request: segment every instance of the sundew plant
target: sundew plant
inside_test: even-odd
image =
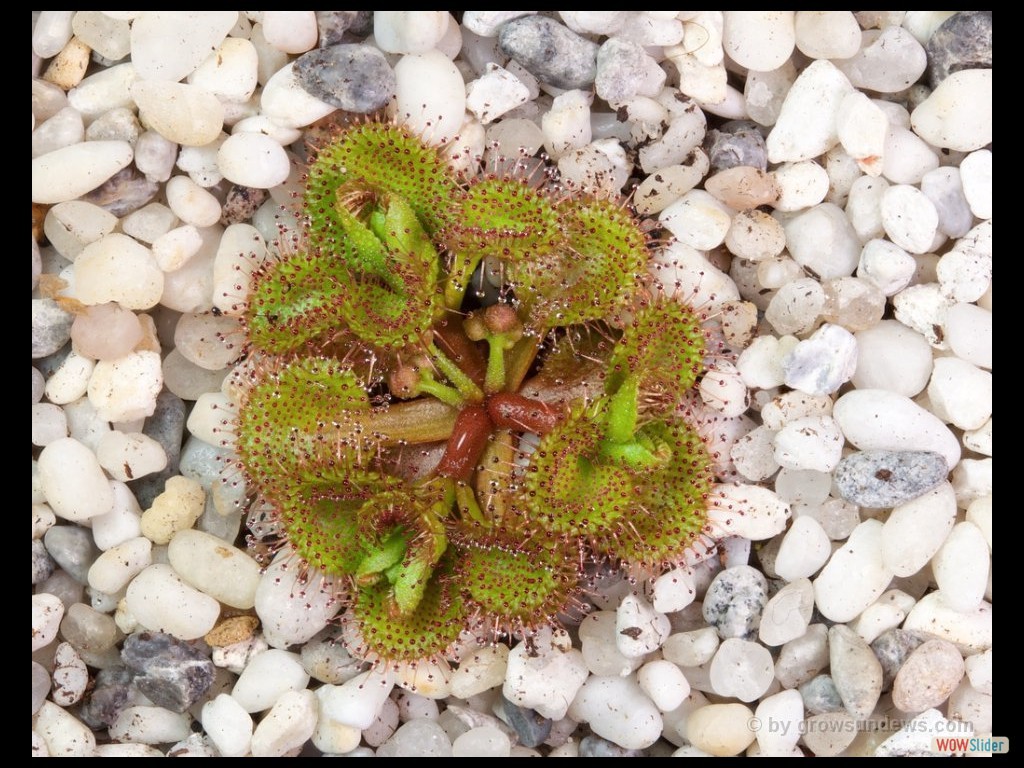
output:
[[[465,630],[491,639],[557,625],[559,613],[579,605],[584,570],[601,562],[636,574],[659,575],[708,538],[713,458],[680,404],[703,374],[710,344],[699,313],[648,284],[649,244],[637,218],[619,201],[566,191],[542,175],[511,172],[470,175],[456,171],[440,151],[396,124],[369,122],[340,130],[314,151],[301,203],[303,236],[254,274],[244,317],[246,360],[235,375],[240,400],[234,440],[246,481],[274,522],[271,546],[289,546],[304,568],[326,572],[345,585],[347,636],[359,639],[351,650],[369,660],[398,663],[440,658]]]

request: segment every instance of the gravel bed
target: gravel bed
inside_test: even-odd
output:
[[[33,11],[32,756],[909,756],[956,751],[945,737],[992,736],[992,113],[991,12],[352,11],[183,12]],[[265,510],[252,502],[231,439],[238,404],[231,374],[244,352],[242,316],[251,273],[297,235],[307,153],[339,119],[397,121],[440,148],[462,172],[546,163],[550,183],[629,203],[652,235],[651,282],[722,324],[729,346],[687,398],[715,459],[715,500],[740,514],[714,514],[716,545],[681,553],[672,566],[640,579],[593,564],[583,610],[560,627],[494,644],[467,638],[445,660],[383,668],[362,661],[342,628],[344,580],[299,566],[292,550],[267,550]]]

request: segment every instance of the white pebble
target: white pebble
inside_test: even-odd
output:
[[[255,598],[255,610],[262,623],[265,638],[272,646],[285,648],[308,640],[321,630],[343,605],[335,593],[339,588],[334,578],[317,572],[305,580],[300,580],[301,571],[299,562],[292,551],[285,547],[276,557],[264,573],[257,588]]]
[[[516,645],[510,653],[502,694],[508,699],[519,706],[536,709],[542,716],[557,720],[563,718],[570,704],[589,673],[580,651],[571,647],[563,631],[540,630],[533,648],[522,642]]]
[[[213,285],[214,305],[225,313],[234,316],[241,312],[250,289],[252,272],[266,258],[266,246],[262,237],[255,228],[247,224],[232,224],[225,229],[220,241],[214,263]]]
[[[780,114],[766,141],[769,161],[773,163],[808,160],[826,152],[838,143],[836,116],[842,101],[854,90],[847,77],[828,60],[817,60],[805,69],[796,80],[786,95]]]
[[[117,741],[147,744],[164,744],[183,740],[189,736],[191,719],[188,714],[174,712],[157,706],[128,706],[120,711],[108,730],[110,738]]]
[[[680,242],[699,250],[710,250],[722,244],[729,229],[734,211],[703,190],[694,189],[687,193],[663,210],[659,217],[660,221]]]
[[[220,171],[227,180],[243,186],[262,189],[273,187],[283,183],[288,177],[290,170],[290,161],[283,147],[271,137],[254,133],[236,133],[226,139],[219,149],[217,158]]]
[[[732,756],[740,754],[755,740],[756,734],[750,726],[754,713],[746,706],[735,702],[727,704],[708,704],[697,709],[691,713],[682,733],[690,743],[704,754],[719,756]]]
[[[927,66],[927,55],[924,48],[910,32],[898,26],[886,26],[883,30],[867,29],[861,34],[860,49],[854,56],[836,61],[837,66],[849,77],[851,83],[857,88],[889,93],[903,91],[918,80]]]
[[[883,193],[881,204],[882,225],[893,243],[911,253],[920,254],[930,250],[938,225],[938,215],[932,202],[916,187],[901,184],[892,186]]]
[[[33,131],[31,155],[34,158],[65,147],[77,144],[85,140],[86,134],[81,114],[72,107],[65,107]]]
[[[831,472],[839,462],[844,442],[843,436],[834,420],[827,416],[814,416],[792,420],[788,423],[774,436],[774,459],[780,466],[801,470],[813,470],[821,472]]]
[[[202,238],[195,226],[188,224],[169,231],[157,237],[152,243],[152,253],[157,266],[164,272],[176,271],[186,264],[190,258],[196,254],[202,246]]]
[[[969,204],[971,212],[980,219],[990,219],[992,215],[992,166],[993,160],[991,151],[983,149],[971,153],[962,160],[959,168],[963,186],[963,194]]]
[[[467,110],[476,116],[481,123],[487,124],[519,105],[524,103],[530,98],[529,89],[515,75],[493,63],[489,63],[486,72],[479,78],[467,84],[466,105]]]
[[[810,579],[802,578],[788,584],[776,593],[765,606],[762,612],[758,633],[759,640],[766,645],[779,646],[804,635],[810,622],[814,606],[814,592]]]
[[[846,153],[856,160],[862,171],[870,176],[877,176],[882,173],[889,123],[886,113],[864,94],[858,91],[846,95],[840,105],[836,115],[838,139]]]
[[[53,660],[54,666],[52,676],[53,688],[50,695],[54,702],[65,707],[69,707],[79,702],[85,692],[89,679],[89,673],[84,662],[78,652],[70,643],[64,642],[57,645]]]
[[[33,445],[42,447],[60,439],[68,437],[68,430],[67,419],[61,406],[50,403],[37,403],[32,406],[31,423],[31,441]]]
[[[648,603],[641,598],[634,595],[629,595],[623,599],[616,613],[616,643],[619,651],[628,658],[635,658],[643,656],[659,648],[670,633],[670,622],[665,614],[658,612]]]
[[[176,176],[169,180],[166,186],[167,201],[172,211],[185,223],[198,227],[209,227],[218,222],[221,215],[221,205],[214,196],[190,179],[184,176]]]
[[[857,346],[856,337],[840,325],[826,323],[807,339],[798,343],[782,362],[785,385],[809,395],[830,395],[852,377],[857,363]]]
[[[215,51],[238,20],[238,11],[207,11],[143,11],[133,21],[131,31],[131,46],[132,64],[141,79],[175,82],[187,76],[209,56],[211,51]],[[167,40],[175,40],[174,45],[165,44]]]
[[[916,133],[933,146],[967,152],[979,149],[992,142],[992,106],[993,94],[992,73],[990,69],[965,69],[951,74],[940,83],[926,100],[915,108],[911,116],[912,127]]]
[[[39,735],[45,744],[49,757],[91,757],[95,755],[96,745],[96,738],[92,730],[64,708],[50,701],[44,701],[34,718],[33,732]]]
[[[776,473],[780,467],[774,456],[774,447],[775,431],[764,426],[759,426],[736,441],[730,452],[730,456],[737,470],[744,478],[756,482],[767,479]]]
[[[662,613],[671,613],[680,611],[693,602],[696,596],[696,587],[693,571],[685,565],[669,571],[657,578],[652,586],[652,604],[655,610]]]
[[[922,569],[937,551],[952,529],[956,514],[956,499],[952,487],[948,482],[943,484],[917,498],[896,506],[886,520],[882,549],[883,563],[898,576],[909,576]]]
[[[392,672],[370,670],[358,675],[340,686],[324,685],[317,691],[320,702],[321,716],[335,722],[361,730],[369,729],[395,685]]]
[[[33,159],[31,172],[32,202],[50,204],[73,200],[91,191],[131,163],[133,152],[131,145],[123,141],[89,141],[61,148]]]
[[[252,735],[251,746],[252,757],[281,757],[292,750],[300,748],[313,734],[317,721],[317,704],[314,692],[309,690],[287,691],[277,701],[256,727]]]
[[[32,595],[32,648],[33,652],[50,644],[56,637],[64,612],[64,605],[58,596],[43,592]]]
[[[992,413],[993,401],[992,374],[958,358],[943,357],[935,360],[932,376],[927,390],[932,412],[942,420],[964,430],[978,429],[988,420]]]
[[[66,437],[52,442],[43,449],[38,460],[39,479],[48,504],[57,516],[73,521],[83,521],[109,512],[114,505],[113,493],[94,452],[73,437]]]
[[[544,143],[550,158],[557,160],[572,150],[582,148],[591,142],[592,134],[590,108],[593,98],[592,94],[579,90],[570,90],[554,98],[550,110],[542,116],[541,127],[544,134]]]
[[[992,271],[992,225],[990,220],[981,222],[955,243],[953,247],[941,257],[936,267],[937,276],[944,296],[955,302],[971,302],[978,301],[990,287]]]
[[[708,162],[706,156],[700,148],[706,132],[706,117],[703,111],[690,102],[684,102],[692,107],[673,116],[668,127],[660,138],[640,148],[638,156],[641,167],[648,173],[653,173],[675,165],[694,166],[701,174],[701,179],[708,169]]]
[[[756,738],[762,756],[768,757],[777,756],[788,756],[800,738],[804,715],[803,700],[798,690],[790,689],[764,698],[757,706],[754,715],[763,726],[757,731]]]
[[[91,588],[103,593],[114,594],[119,592],[137,575],[152,564],[152,542],[148,539],[140,536],[129,539],[109,548],[98,557],[88,571],[88,583]]]
[[[790,254],[800,265],[811,270],[822,279],[826,279],[851,275],[858,265],[861,243],[845,212],[835,204],[822,203],[791,219],[784,224]]]
[[[768,689],[774,677],[774,665],[770,652],[762,645],[756,642],[731,637],[723,640],[710,664],[709,680],[715,694],[748,702],[756,700]]]
[[[147,128],[155,131],[169,141],[186,146],[202,146],[211,142],[219,136],[224,123],[224,107],[215,95],[194,86],[179,83],[158,81],[136,81],[131,87],[131,94],[138,106],[140,119]]]
[[[738,288],[732,278],[714,266],[703,253],[680,242],[673,242],[661,252],[655,255],[655,260],[651,267],[653,275],[670,296],[674,296],[691,306],[699,306],[710,312],[728,302],[738,301],[740,297]]]
[[[153,307],[160,301],[164,286],[164,278],[150,250],[126,235],[114,232],[85,247],[74,263],[72,270],[77,298],[85,304],[96,305],[116,300],[125,309],[141,310]]]
[[[44,231],[50,242],[62,256],[70,260],[76,259],[81,253],[85,246],[98,240],[112,231],[118,222],[117,218],[103,209],[90,203],[76,200],[60,203],[49,210],[44,221]]]
[[[423,54],[431,51],[444,36],[449,24],[450,15],[445,11],[374,11],[373,31],[375,40],[379,48],[387,53],[408,54]]]
[[[881,239],[873,239],[866,243],[861,251],[856,275],[874,285],[887,296],[895,294],[908,285],[916,270],[917,264],[914,258],[902,248],[889,241]]]
[[[965,664],[965,669],[971,684],[978,692],[991,695],[993,679],[992,668],[992,650],[988,649],[984,652],[967,656],[964,660]]]
[[[954,644],[963,653],[968,654],[986,650],[992,646],[993,625],[992,620],[992,605],[986,601],[967,611],[958,611],[947,603],[941,591],[936,591],[927,594],[917,602],[904,623],[903,629],[946,640]]]
[[[154,439],[142,433],[125,433],[115,430],[105,434],[99,439],[96,449],[97,458],[101,466],[115,479],[124,482],[140,478],[165,468],[167,464],[166,454],[162,446]]]
[[[139,171],[145,175],[148,180],[155,182],[164,182],[169,178],[177,156],[178,147],[176,143],[170,141],[155,131],[147,130],[141,134],[135,145],[135,164]]]
[[[476,649],[467,656],[463,657],[458,667],[452,674],[450,685],[451,693],[454,697],[465,699],[501,685],[505,679],[509,650],[507,646],[499,644]]]
[[[720,361],[716,366],[706,372],[698,387],[702,402],[709,407],[727,417],[738,417],[746,412],[750,403],[750,397],[746,386],[734,365],[727,361]]]
[[[829,558],[832,552],[828,535],[817,520],[807,515],[801,515],[795,519],[784,537],[776,555],[775,564],[776,573],[784,579],[791,582],[811,576],[819,570]]]
[[[894,392],[876,389],[858,389],[842,395],[835,403],[833,415],[848,441],[861,450],[885,449],[890,450],[930,450],[942,454],[950,467],[956,467],[961,453],[959,442],[949,429],[933,414],[917,405],[907,397]]]
[[[637,671],[637,682],[643,692],[651,699],[661,712],[670,712],[678,708],[684,701],[690,693],[690,686],[683,673],[677,665],[667,660],[657,659],[646,664]]]
[[[299,128],[310,124],[335,111],[335,107],[322,101],[307,93],[297,81],[293,61],[277,71],[265,84],[260,97],[261,112],[286,127]]]
[[[742,67],[758,71],[771,71],[781,66],[789,59],[796,42],[793,11],[726,11],[724,15],[723,48],[730,58]]]
[[[299,54],[310,50],[316,46],[318,35],[317,21],[314,11],[264,11],[262,15],[262,30],[266,42],[282,52],[290,54]]]
[[[168,564],[152,564],[144,570],[129,584],[125,598],[126,607],[142,626],[153,631],[162,631],[184,640],[193,640],[203,636],[213,628],[220,613],[220,607],[217,601],[185,584]]]
[[[32,35],[32,50],[40,59],[48,59],[58,54],[70,40],[73,33],[72,22],[75,11],[41,11],[33,26]]]
[[[900,625],[916,601],[913,597],[902,591],[894,589],[886,592],[874,603],[862,612],[858,618],[847,625],[866,643],[871,643],[883,633]]]
[[[796,46],[804,55],[814,59],[844,59],[855,55],[859,49],[861,40],[861,29],[854,14],[849,11],[796,11],[794,25]]]
[[[459,757],[498,758],[508,757],[511,752],[511,742],[508,735],[494,726],[480,726],[472,729],[456,737],[452,743],[452,757]]]
[[[188,83],[205,90],[228,102],[245,102],[251,97],[257,84],[258,57],[255,46],[248,39],[229,37],[223,41],[213,54],[188,76]]]
[[[881,171],[884,178],[895,184],[918,184],[929,173],[933,172],[939,165],[939,158],[935,150],[910,130],[900,125],[890,123],[886,136]]]
[[[773,205],[776,210],[788,212],[802,210],[821,203],[829,192],[830,183],[828,172],[816,162],[809,160],[801,162],[784,163],[772,172],[779,190],[778,201]]]
[[[463,122],[466,104],[465,87],[462,75],[452,62],[441,52],[433,50],[422,54],[411,54],[402,58],[394,67],[397,82],[394,108],[396,116],[416,134],[422,136],[427,143],[434,145],[445,145],[457,135]]]
[[[951,349],[959,358],[982,368],[991,369],[992,365],[993,331],[992,313],[976,305],[967,303],[958,303],[948,309],[943,327],[945,339],[949,344]],[[54,378],[52,376],[47,385],[49,399],[54,400],[49,394],[49,384]]]
[[[756,338],[741,354],[737,362],[737,368],[748,387],[766,389],[781,386],[784,382],[782,362],[799,341],[796,337],[787,335],[780,338],[768,335]]]
[[[247,554],[216,537],[198,530],[182,530],[174,535],[168,548],[168,560],[178,573],[182,574],[187,582],[201,591],[234,608],[247,609],[253,606],[256,589],[260,578],[260,566]]]
[[[835,551],[814,582],[815,602],[822,615],[835,622],[844,622],[852,620],[879,597],[886,588],[894,575],[883,558],[883,523],[872,519],[863,522],[854,529],[844,546]]]
[[[152,415],[156,406],[156,400],[163,383],[160,356],[157,352],[140,351],[112,361],[101,361],[97,363],[89,382],[88,391],[89,400],[101,417],[111,422],[126,422]]]
[[[86,393],[89,379],[93,371],[95,364],[91,359],[79,355],[72,351],[46,381],[44,391],[48,400],[55,404],[62,405],[75,401]]]
[[[790,507],[773,492],[760,486],[726,483],[717,485],[710,503],[709,513],[711,518],[725,534],[734,535],[754,541],[771,538],[784,530],[790,514]]]
[[[989,573],[988,562],[988,545],[982,531],[972,522],[957,523],[931,561],[932,571],[945,603],[956,610],[969,611],[977,606],[984,597]]]
[[[711,660],[718,648],[719,642],[718,634],[714,627],[706,627],[702,629],[673,634],[668,638],[663,646],[662,651],[664,658],[682,668],[695,667],[705,664]]]
[[[204,730],[216,747],[222,757],[242,757],[249,753],[254,724],[251,715],[231,696],[222,692],[214,699],[205,703],[202,708],[200,717]]]
[[[569,716],[576,721],[588,723],[594,733],[627,749],[643,749],[654,743],[660,736],[663,726],[661,715],[636,682],[631,678],[593,676],[588,679],[577,692],[568,710]]]

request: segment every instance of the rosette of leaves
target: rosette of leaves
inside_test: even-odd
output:
[[[308,565],[348,579],[351,605],[346,615],[367,659],[409,662],[440,655],[469,626],[499,633],[522,632],[557,622],[558,613],[579,599],[581,567],[598,557],[653,572],[679,559],[703,529],[711,462],[700,438],[674,407],[703,371],[704,339],[699,319],[680,303],[644,300],[648,242],[629,210],[610,201],[552,190],[515,177],[460,177],[438,151],[396,125],[369,123],[343,130],[314,154],[303,199],[306,233],[297,246],[256,272],[245,315],[248,358],[235,442],[251,488],[275,510],[283,538]],[[468,287],[486,263],[505,277],[497,303],[479,307]]]

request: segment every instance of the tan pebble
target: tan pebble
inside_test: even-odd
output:
[[[254,633],[259,621],[255,616],[242,615],[229,618],[220,623],[204,636],[204,641],[212,647],[225,647],[248,640]]]
[[[43,79],[53,83],[66,91],[72,89],[82,81],[89,64],[91,53],[91,48],[76,37],[72,37],[65,47],[56,55],[47,68],[43,75]]]
[[[893,686],[892,696],[894,704],[904,712],[917,713],[940,705],[946,701],[964,676],[965,667],[962,655],[952,643],[945,640],[933,639],[927,641],[912,652],[897,674]]]
[[[746,166],[737,166],[725,170],[706,179],[705,184],[706,191],[727,205],[737,210],[746,210],[777,201],[780,193],[778,185],[773,176],[757,168]]]

